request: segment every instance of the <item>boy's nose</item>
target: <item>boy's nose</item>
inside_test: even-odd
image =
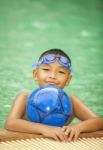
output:
[[[49,76],[50,78],[55,79],[56,79],[56,72],[51,72]]]

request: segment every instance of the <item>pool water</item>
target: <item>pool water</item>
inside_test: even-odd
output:
[[[19,1],[15,0],[4,0],[0,2],[0,127],[3,127],[6,118],[11,108],[13,102],[17,94],[23,91],[28,90],[34,90],[37,86],[32,77],[32,64],[37,61],[40,54],[44,51],[51,48],[60,48],[64,50],[70,56],[72,60],[73,72],[73,78],[69,86],[65,88],[67,93],[76,95],[91,109],[103,118],[103,24],[102,20],[103,16],[103,1],[99,0],[85,0],[87,1],[79,0],[64,0],[66,1],[59,0],[55,1],[49,0],[42,0],[44,1],[36,0],[23,0]]]

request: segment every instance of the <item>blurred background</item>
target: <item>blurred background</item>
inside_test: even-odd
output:
[[[103,20],[103,1],[101,0],[49,0],[0,0],[0,127],[3,127],[6,118],[11,108],[13,102],[17,94],[23,91],[28,90],[32,90],[39,86],[33,81],[32,75],[32,64],[37,61],[40,54],[46,50],[53,48],[58,48],[62,49],[71,57],[73,69],[73,78],[70,85],[65,88],[66,92],[79,96],[82,101],[91,109],[103,118]]]

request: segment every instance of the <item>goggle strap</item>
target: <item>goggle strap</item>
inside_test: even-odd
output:
[[[38,63],[34,63],[33,65],[32,63],[32,66],[35,70],[38,66]]]

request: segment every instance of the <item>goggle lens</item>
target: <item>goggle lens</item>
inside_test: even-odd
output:
[[[44,56],[37,62],[39,63],[32,65],[37,67],[42,64],[47,64],[54,63],[56,59],[57,59],[59,63],[63,66],[67,68],[71,71],[71,65],[69,61],[66,57],[62,56],[58,55],[60,56],[52,54],[49,54]]]

